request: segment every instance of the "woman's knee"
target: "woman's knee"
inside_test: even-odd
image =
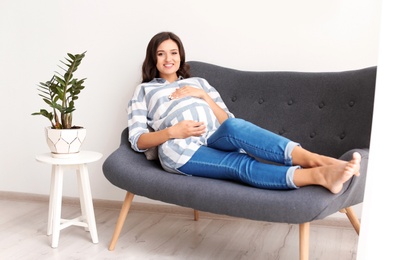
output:
[[[235,129],[241,129],[243,123],[244,125],[246,121],[242,119],[236,118],[227,118],[229,119],[225,120],[221,126],[225,131],[229,132],[234,130]]]

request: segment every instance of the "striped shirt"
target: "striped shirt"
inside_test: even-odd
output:
[[[187,85],[204,90],[230,117],[235,117],[229,111],[218,92],[204,79],[195,77],[184,79],[180,77],[177,81],[171,83],[161,78],[156,78],[149,82],[138,85],[131,99],[128,104],[128,118],[129,140],[134,151],[143,152],[147,151],[138,148],[137,143],[141,134],[146,133],[153,129],[155,131],[162,130],[178,123],[184,120],[193,120],[203,122],[206,127],[206,133],[198,137],[193,136],[183,139],[171,139],[158,146],[158,153],[160,161],[164,169],[171,172],[179,173],[178,168],[185,164],[193,155],[201,145],[206,145],[208,139],[220,125],[215,115],[209,105],[202,99],[190,96],[172,100],[168,97],[177,89]]]

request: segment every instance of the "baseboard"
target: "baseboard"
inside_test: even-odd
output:
[[[193,218],[193,209],[188,208],[175,205],[165,205],[140,202],[133,202],[130,211],[146,212],[156,214],[166,214],[184,216]],[[49,201],[49,196],[45,195],[25,193],[4,191],[0,191],[0,199],[4,200],[25,201],[48,203]],[[352,228],[351,224],[347,218],[328,217],[324,219],[312,221],[311,225],[346,228]],[[93,199],[94,208],[101,208],[114,210],[117,215],[122,206],[123,201],[118,201],[98,199]],[[200,211],[200,218],[211,219],[238,219],[235,217]],[[80,198],[63,196],[63,204],[71,206],[80,206]]]

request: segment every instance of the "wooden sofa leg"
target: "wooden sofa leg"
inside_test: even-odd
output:
[[[194,220],[197,221],[199,220],[199,211],[194,209]]]
[[[353,226],[357,234],[359,235],[360,231],[360,223],[352,207],[347,207],[347,208],[340,210],[340,212],[345,213]]]
[[[299,244],[300,256],[300,260],[308,260],[309,258],[309,242],[310,226],[310,222],[306,222],[306,223],[299,224]]]
[[[127,192],[117,221],[112,239],[108,249],[111,251],[113,251],[115,247],[120,234],[126,218],[130,208],[132,201],[134,197],[134,194]]]

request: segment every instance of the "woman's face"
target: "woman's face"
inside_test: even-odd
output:
[[[162,42],[157,49],[156,55],[157,57],[157,62],[156,66],[160,77],[170,82],[174,82],[177,78],[177,72],[180,67],[180,56],[178,46],[173,40],[169,39]]]

